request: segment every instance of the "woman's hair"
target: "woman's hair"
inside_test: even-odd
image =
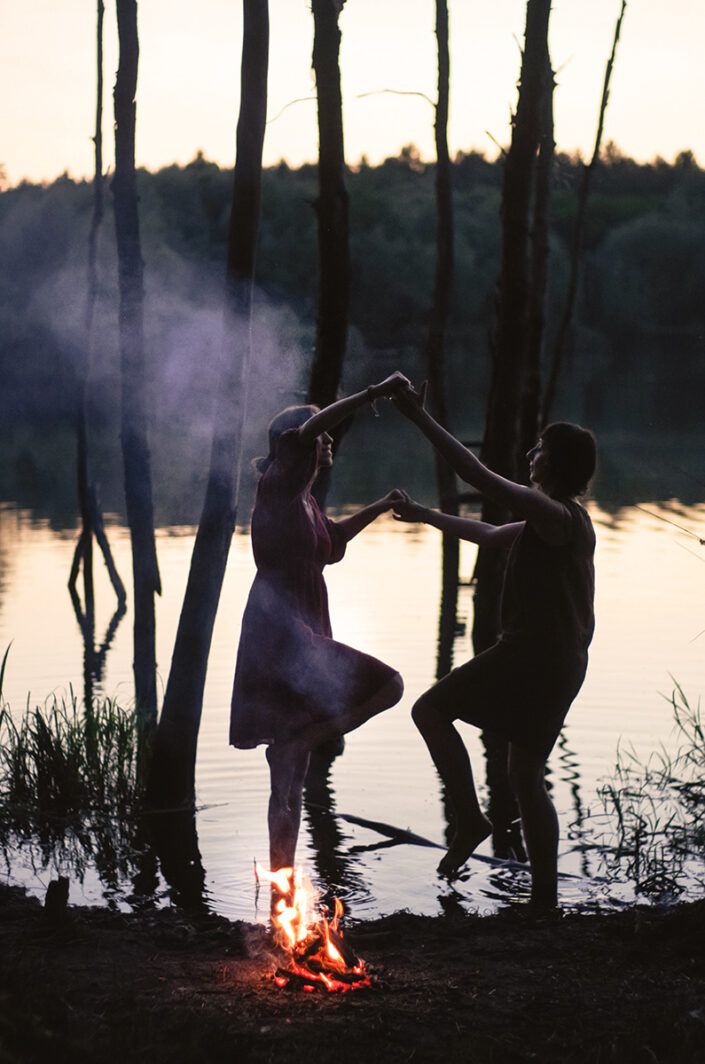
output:
[[[541,439],[547,450],[549,466],[552,474],[551,493],[556,496],[578,496],[585,493],[596,470],[597,458],[596,440],[592,432],[568,421],[549,424],[541,433]]]
[[[309,420],[313,415],[319,412],[319,407],[312,405],[289,406],[274,417],[268,425],[269,454],[265,457],[255,458],[252,464],[257,473],[261,475],[275,459],[278,441],[282,433],[290,429],[299,427]]]

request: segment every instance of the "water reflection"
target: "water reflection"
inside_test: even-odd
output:
[[[327,896],[339,892],[353,917],[373,917],[402,907],[434,915],[450,889],[434,876],[439,855],[434,850],[379,830],[382,826],[413,834],[441,846],[446,823],[437,777],[408,713],[413,701],[432,684],[439,665],[441,556],[438,537],[415,529],[404,531],[390,521],[356,541],[349,565],[331,569],[331,607],[336,637],[373,651],[398,666],[406,681],[405,704],[350,736],[347,749],[308,795],[300,855]],[[670,707],[658,693],[671,685],[670,672],[696,696],[701,692],[702,640],[693,641],[705,624],[699,580],[705,580],[700,546],[693,541],[697,558],[680,548],[692,538],[637,508],[621,508],[617,521],[591,503],[598,534],[598,624],[587,680],[550,762],[550,780],[561,820],[561,868],[577,877],[561,879],[561,895],[571,907],[615,895],[614,876],[625,883],[626,870],[609,868],[610,886],[600,883],[600,853],[615,827],[607,814],[598,819],[597,788],[612,769],[620,735],[646,754],[670,738]],[[55,850],[47,828],[30,853],[28,835],[5,836],[11,877],[41,895],[43,868],[72,875],[71,903],[206,905],[237,920],[254,918],[252,858],[265,852],[268,781],[262,751],[234,759],[227,747],[226,720],[238,626],[252,574],[250,544],[244,535],[234,538],[213,644],[199,748],[198,783],[200,808],[193,823],[172,828],[177,850],[130,822],[93,825],[102,841],[75,826]],[[127,706],[131,689],[131,632],[121,622],[107,640],[111,617],[97,613],[97,639],[84,641],[64,586],[76,541],[12,511],[4,513],[4,596],[0,618],[1,646],[13,641],[4,695],[21,713],[30,687],[44,698],[58,683],[81,686],[84,666],[91,665],[103,688]],[[191,552],[192,529],[162,530],[159,546],[166,576],[160,611],[158,660],[168,665]],[[512,900],[512,883],[521,896],[524,873],[478,861],[469,864],[467,879],[456,885],[462,906],[485,911]],[[451,653],[458,662],[469,655],[467,628],[472,616],[472,589],[461,581],[456,613],[445,611],[443,631],[456,633]],[[705,508],[660,502],[644,507],[698,533],[705,527]],[[129,565],[129,536],[117,529],[110,533],[117,564],[124,572]],[[482,760],[484,748],[474,728],[468,738],[472,758]],[[110,603],[110,585],[104,595],[97,579],[97,605]],[[500,849],[483,848],[483,855],[513,851],[512,839]],[[472,555],[465,554],[462,570],[472,570]],[[625,898],[633,898],[633,888],[622,887]]]

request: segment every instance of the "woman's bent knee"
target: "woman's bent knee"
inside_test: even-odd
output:
[[[395,705],[401,700],[404,690],[404,684],[403,679],[400,673],[396,672],[390,680],[390,696],[392,700],[389,705]]]

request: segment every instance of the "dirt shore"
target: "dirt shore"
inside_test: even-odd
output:
[[[326,1062],[368,1064],[382,1060],[510,1064],[527,1061],[702,1064],[705,1059],[705,900],[662,912],[637,908],[620,914],[535,916],[512,908],[486,918],[457,912],[433,919],[402,913],[347,929],[346,937],[365,960],[373,986],[344,994],[278,989],[268,977],[274,966],[266,928],[208,915],[191,917],[175,909],[128,915],[100,909],[71,908],[53,919],[39,902],[12,888],[0,888],[0,1061],[5,1062],[207,1062]]]

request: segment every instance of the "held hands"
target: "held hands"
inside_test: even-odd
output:
[[[413,523],[423,523],[424,519],[424,514],[427,512],[425,507],[410,498],[406,492],[400,489],[396,489],[389,495],[395,495],[400,498],[394,504],[394,519],[399,521]]]
[[[390,375],[379,383],[369,386],[367,390],[370,401],[374,401],[378,398],[391,398],[397,395],[401,391],[412,387],[407,377],[399,371],[396,371]]]
[[[384,508],[382,512],[386,512],[393,509],[396,510],[397,506],[403,505],[408,497],[404,491],[400,489],[393,489],[384,496],[380,501],[380,503]]]
[[[419,414],[425,410],[425,404],[428,382],[424,381],[418,390],[414,389],[412,385],[407,381],[407,386],[396,391],[393,396],[395,404],[400,411],[412,421],[417,419]]]

